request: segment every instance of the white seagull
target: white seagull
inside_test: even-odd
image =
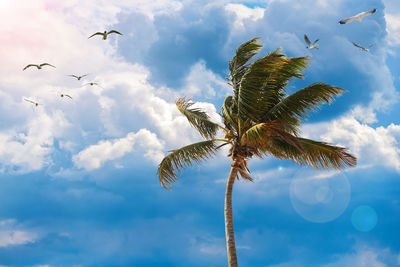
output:
[[[304,34],[304,39],[308,46],[306,48],[311,50],[317,48],[318,50],[318,44],[316,44],[319,40],[320,39],[316,39],[312,44],[311,42],[307,36],[308,35]]]
[[[367,47],[363,47],[353,42],[352,43],[353,45],[363,51],[368,52],[369,52],[369,48],[370,48],[374,45],[371,45]]]
[[[24,98],[24,100],[31,103],[35,105],[36,106],[41,105],[43,105],[39,103],[31,100],[29,99]]]
[[[109,30],[111,31],[97,32],[95,33],[89,37],[88,38],[88,39],[96,35],[100,35],[103,36],[103,40],[106,40],[108,35],[112,33],[115,33],[121,35],[123,34],[115,30]]]
[[[361,22],[363,18],[372,14],[376,12],[376,8],[365,12],[362,12],[352,17],[339,21],[340,24],[346,24],[354,21],[357,20]]]
[[[40,64],[29,64],[22,69],[25,70],[30,67],[37,67],[37,69],[42,69],[43,66],[50,66],[56,68],[56,67],[48,63],[44,63]]]
[[[75,75],[68,75],[68,76],[76,78],[78,81],[82,79],[81,78],[85,77],[86,76],[90,74],[86,74],[84,75],[79,76]]]

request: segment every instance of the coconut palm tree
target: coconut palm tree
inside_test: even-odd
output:
[[[299,128],[302,122],[307,118],[310,111],[315,111],[322,103],[330,103],[334,97],[339,95],[346,90],[324,83],[315,83],[288,95],[286,89],[289,81],[293,78],[303,78],[301,72],[307,67],[308,57],[301,57],[291,58],[284,55],[278,49],[256,60],[251,61],[263,46],[258,43],[259,38],[255,38],[237,47],[236,54],[229,63],[230,74],[226,77],[233,90],[233,95],[226,97],[220,112],[224,125],[220,125],[211,121],[207,113],[199,108],[193,107],[194,103],[187,98],[180,98],[176,101],[176,105],[179,110],[206,140],[171,151],[160,163],[157,173],[161,185],[169,190],[183,169],[208,158],[214,155],[218,149],[225,145],[229,145],[232,162],[227,182],[225,197],[225,226],[228,261],[230,267],[237,267],[237,261],[234,235],[232,211],[232,191],[235,180],[241,177],[245,180],[253,181],[246,162],[254,156],[261,158],[268,156],[291,160],[299,164],[319,168],[329,168],[342,169],[346,167],[352,167],[356,165],[356,158],[347,152],[345,148],[331,145],[327,143],[299,137]],[[216,138],[219,129],[225,134],[223,138]]]

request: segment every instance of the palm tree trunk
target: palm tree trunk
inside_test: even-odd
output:
[[[226,235],[227,251],[228,261],[229,267],[238,267],[236,252],[233,224],[232,203],[232,192],[234,183],[237,176],[237,171],[236,167],[232,166],[228,178],[226,191],[225,198],[225,207],[224,211],[225,217],[225,231]]]

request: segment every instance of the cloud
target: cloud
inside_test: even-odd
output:
[[[354,248],[352,252],[340,255],[335,255],[336,261],[321,266],[326,267],[337,267],[341,266],[346,267],[354,266],[365,267],[378,267],[395,266],[399,263],[396,260],[396,256],[389,249],[381,248],[376,248],[365,245],[359,245]]]
[[[9,220],[4,220],[0,221],[0,247],[6,247],[13,246],[22,245],[30,243],[34,243],[37,240],[38,236],[36,233],[28,231],[22,230],[16,230],[20,227],[17,224],[16,220],[12,219],[7,219]]]
[[[392,123],[386,127],[380,126],[375,128],[359,121],[351,113],[329,122],[314,124],[306,124],[303,128],[304,134],[309,137],[322,140],[336,145],[347,147],[351,153],[357,156],[359,165],[384,166],[400,171],[400,125]]]
[[[114,140],[100,141],[98,144],[90,146],[83,150],[73,157],[73,161],[78,168],[83,168],[87,170],[91,170],[99,168],[106,162],[120,158],[134,149],[134,145],[136,144],[145,150],[144,155],[145,157],[150,159],[156,163],[160,162],[163,157],[162,149],[163,145],[156,135],[145,129],[141,129],[136,133],[128,133],[126,137]]]
[[[217,75],[207,68],[204,60],[201,60],[191,66],[190,71],[185,78],[185,83],[181,91],[181,96],[194,97],[203,97],[209,99],[224,96],[231,92],[231,87],[227,84],[226,80],[222,79],[219,75]]]
[[[234,23],[234,27],[237,28],[245,29],[243,21],[246,20],[251,20],[256,21],[264,16],[264,13],[265,9],[260,7],[250,8],[242,4],[234,4],[230,3],[225,6],[225,8],[228,12],[232,12],[235,14],[236,18]]]

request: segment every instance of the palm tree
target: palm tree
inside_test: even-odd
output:
[[[223,126],[211,121],[206,112],[198,108],[193,107],[193,102],[185,98],[180,98],[176,101],[176,105],[179,110],[206,140],[171,151],[161,162],[158,168],[157,175],[162,186],[167,189],[171,189],[172,184],[176,182],[183,169],[208,158],[214,155],[218,149],[225,145],[229,145],[232,162],[227,182],[225,197],[225,226],[228,261],[230,267],[236,267],[237,263],[232,214],[232,191],[235,179],[239,179],[239,174],[244,180],[253,181],[246,162],[253,156],[259,157],[272,156],[282,159],[289,159],[301,165],[311,166],[317,168],[329,168],[342,169],[346,167],[352,167],[356,165],[356,158],[347,152],[346,148],[334,146],[327,143],[299,137],[299,128],[301,124],[308,116],[308,111],[315,111],[322,103],[330,103],[334,97],[347,90],[323,83],[314,83],[292,94],[288,95],[285,89],[291,79],[304,77],[301,73],[308,65],[309,57],[290,58],[282,54],[278,49],[256,60],[250,62],[263,46],[258,43],[259,38],[255,38],[237,47],[236,54],[229,63],[230,74],[226,77],[233,90],[233,95],[226,97],[220,112],[224,122]],[[226,134],[221,139],[215,138],[220,129]]]

